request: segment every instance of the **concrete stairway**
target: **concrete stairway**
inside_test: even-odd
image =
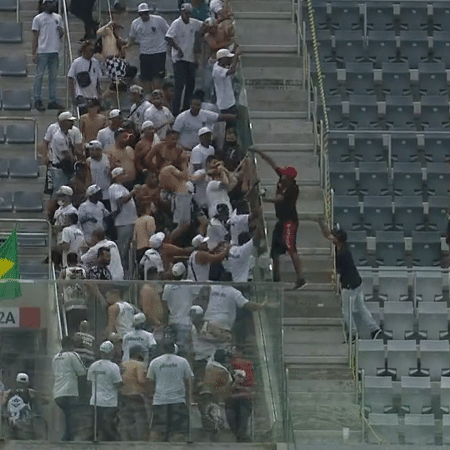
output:
[[[360,440],[360,421],[355,401],[354,384],[348,364],[348,352],[342,329],[340,301],[331,284],[332,252],[329,242],[323,238],[316,220],[324,211],[323,193],[321,189],[318,160],[313,147],[312,123],[307,116],[307,94],[302,85],[302,63],[297,51],[296,29],[291,20],[291,2],[233,0],[232,6],[236,20],[237,41],[243,48],[242,65],[254,143],[255,147],[266,152],[278,165],[294,165],[299,173],[297,180],[300,187],[298,206],[300,221],[297,243],[302,260],[307,285],[299,291],[291,291],[295,276],[289,257],[282,260],[282,278],[285,283],[284,308],[285,363],[290,370],[290,390],[291,412],[297,444],[342,443],[342,427],[350,428],[349,443]],[[258,160],[258,174],[267,197],[273,197],[278,177],[265,162]],[[270,236],[276,220],[272,204],[265,204],[264,210]]]

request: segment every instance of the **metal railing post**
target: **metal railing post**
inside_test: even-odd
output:
[[[365,391],[365,373],[364,369],[362,369],[361,374],[361,436],[362,442],[364,442],[365,428]]]

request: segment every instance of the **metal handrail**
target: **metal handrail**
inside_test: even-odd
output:
[[[59,340],[61,341],[64,335],[67,335],[67,328],[66,329],[64,334],[63,329],[63,325],[61,319],[61,313],[60,308],[58,291],[57,287],[57,283],[55,281],[53,288],[54,286],[54,292],[55,300],[54,304],[55,310],[57,316],[58,330]],[[55,268],[53,263],[52,266],[52,279],[56,281],[56,273]],[[66,326],[67,327],[67,323]]]
[[[16,0],[16,22],[19,23],[20,21],[20,0]]]

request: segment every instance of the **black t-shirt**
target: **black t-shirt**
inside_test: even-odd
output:
[[[298,222],[298,217],[296,207],[296,203],[298,198],[299,192],[299,188],[295,181],[289,184],[283,183],[280,176],[279,180],[277,184],[276,195],[282,195],[282,199],[275,202],[275,211],[277,219],[282,222]],[[279,172],[276,172],[280,175]]]
[[[337,271],[340,276],[341,287],[345,289],[354,289],[360,285],[362,281],[357,269],[354,263],[351,252],[346,248],[336,251],[336,265]]]

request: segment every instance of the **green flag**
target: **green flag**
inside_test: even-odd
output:
[[[18,262],[18,254],[17,235],[15,229],[12,233],[0,248],[0,280],[11,279],[18,279],[20,278]],[[10,282],[0,282],[0,300],[11,299],[21,296],[21,292],[20,283],[12,281]]]

